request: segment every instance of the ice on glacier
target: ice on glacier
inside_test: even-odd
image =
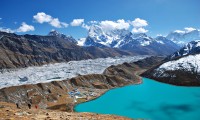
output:
[[[2,70],[0,73],[0,88],[25,84],[34,84],[43,82],[47,82],[51,81],[60,80],[71,78],[79,75],[94,74],[101,74],[108,67],[112,65],[123,64],[121,63],[127,62],[131,62],[138,61],[138,60],[146,58],[148,56],[123,56],[125,57],[105,58],[92,59],[77,61],[73,61],[61,63],[49,64],[41,66],[27,67],[27,68],[8,70]]]

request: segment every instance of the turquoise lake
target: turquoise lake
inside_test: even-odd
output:
[[[113,114],[130,118],[143,118],[149,120],[200,120],[200,87],[185,87],[175,86],[158,82],[147,78],[143,78],[143,83],[138,85],[132,85],[114,89],[110,90],[100,97],[92,101],[87,102],[79,104],[75,107],[75,111],[80,112],[88,112],[104,114]]]

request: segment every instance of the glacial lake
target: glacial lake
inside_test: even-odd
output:
[[[200,87],[185,87],[175,86],[163,83],[158,82],[147,78],[143,78],[143,83],[139,85],[132,85],[114,89],[110,90],[100,97],[94,100],[87,102],[79,104],[75,107],[75,112],[88,112],[104,114],[111,114],[128,117],[129,118],[143,118],[146,120],[200,120]]]

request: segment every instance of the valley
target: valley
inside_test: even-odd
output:
[[[174,0],[173,4],[168,1],[143,1],[132,0],[121,3],[108,1],[102,2],[104,0],[89,4],[95,1],[76,1],[76,2],[60,0],[56,2],[54,0],[46,2],[45,0],[39,2],[35,1],[24,1],[15,3],[16,1],[3,0],[0,12],[0,120],[8,119],[25,120],[111,120],[127,120],[131,119],[142,120],[199,120],[199,110],[200,63],[200,33],[199,24],[195,25],[195,21],[199,22],[196,11],[200,11],[197,3],[181,1],[181,3]],[[186,3],[184,7],[180,7],[182,3]],[[188,4],[192,6],[189,10]],[[179,13],[184,10],[184,14]]]
[[[22,106],[26,107],[27,103],[31,100],[33,105],[38,105],[40,109],[49,109],[53,110],[66,111],[70,112],[73,111],[73,107],[75,104],[97,98],[108,90],[113,88],[120,87],[131,84],[137,84],[141,83],[141,79],[138,75],[143,71],[157,64],[157,62],[162,60],[164,57],[148,57],[140,60],[139,59],[134,62],[119,64],[121,65],[113,65],[104,70],[103,74],[93,74],[77,76],[67,80],[47,82],[48,83],[42,83],[26,85],[8,87],[0,90],[0,101],[15,103],[19,103],[21,107]]]

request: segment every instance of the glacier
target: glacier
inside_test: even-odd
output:
[[[142,56],[126,56],[111,58],[110,57],[106,58],[91,59],[78,61],[72,61],[60,63],[48,64],[41,66],[36,66],[24,68],[16,69],[5,69],[0,71],[0,88],[4,88],[5,87],[21,85],[26,84],[32,84],[48,82],[52,81],[68,79],[79,75],[96,74],[101,74],[108,67],[112,65],[116,65],[121,64],[125,62],[129,62],[128,63],[137,61],[145,58],[149,56],[144,55]]]

